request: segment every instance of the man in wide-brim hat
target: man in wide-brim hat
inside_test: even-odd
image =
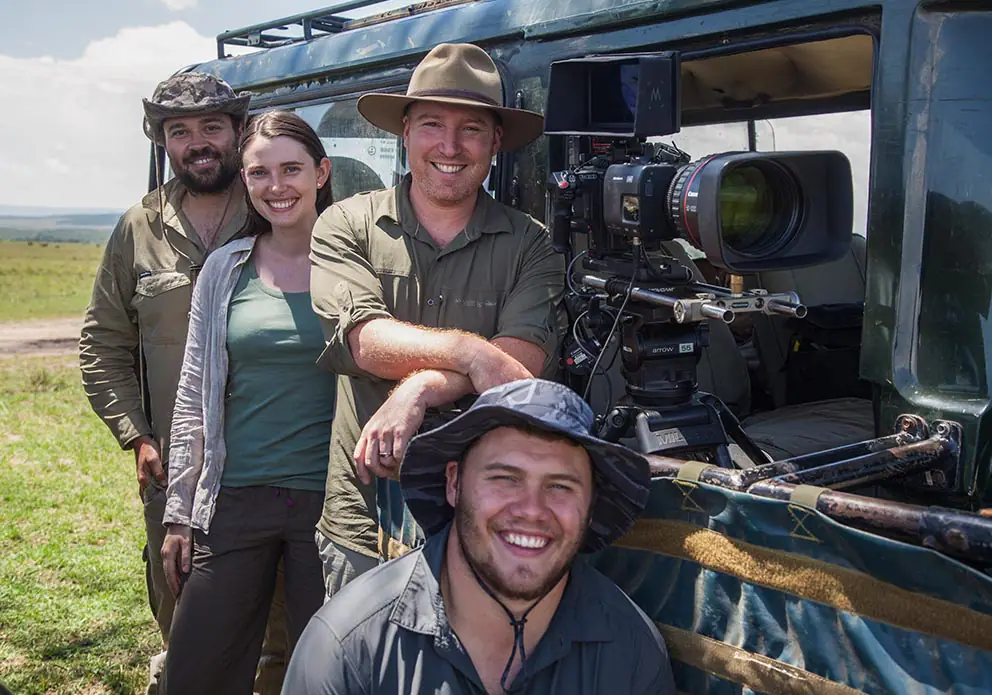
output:
[[[328,209],[316,223],[312,247],[312,298],[329,343],[320,361],[339,376],[339,402],[333,425],[325,508],[316,536],[324,562],[329,596],[349,580],[422,537],[405,511],[395,478],[406,447],[429,410],[511,380],[540,375],[556,368],[559,336],[564,327],[561,301],[564,284],[564,259],[553,252],[546,228],[531,217],[496,201],[482,188],[496,153],[524,146],[542,134],[542,115],[504,106],[502,83],[495,63],[485,51],[471,44],[441,44],[429,52],[414,70],[406,94],[363,94],[357,109],[371,124],[403,138],[410,170],[397,187],[355,196]]]
[[[626,533],[647,504],[650,483],[648,462],[639,454],[593,436],[594,413],[580,397],[562,384],[529,378],[492,388],[459,417],[414,439],[407,449],[400,480],[411,512],[428,536],[424,546],[359,578],[318,611],[302,635],[293,656],[283,692],[289,695],[353,692],[358,686],[383,695],[432,692],[597,695],[666,695],[676,692],[664,644],[654,624],[620,589],[586,563],[574,561],[578,553],[598,551]]]
[[[223,79],[199,71],[173,75],[159,84],[150,99],[144,99],[143,132],[164,149],[176,176],[151,192],[122,216],[109,239],[97,274],[80,341],[80,361],[84,386],[92,406],[123,447],[134,451],[138,486],[143,500],[147,543],[145,554],[148,597],[165,646],[169,640],[176,600],[165,578],[161,549],[166,532],[163,522],[170,428],[186,340],[193,284],[209,253],[246,229],[248,222],[238,142],[251,97],[237,94]],[[164,652],[152,658],[147,692],[158,692],[158,675],[166,657]],[[275,687],[262,692],[278,691],[282,670],[274,675]],[[136,368],[134,354],[139,353],[140,367]]]

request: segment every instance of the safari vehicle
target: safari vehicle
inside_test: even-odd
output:
[[[488,50],[502,71],[506,103],[545,112],[547,134],[525,150],[497,155],[486,187],[497,198],[546,222],[570,260],[569,306],[573,323],[562,354],[562,378],[589,395],[605,434],[648,452],[655,478],[647,514],[622,542],[591,559],[657,622],[668,644],[681,693],[992,693],[992,521],[980,513],[989,503],[992,435],[989,407],[992,288],[992,1],[768,0],[759,3],[724,0],[434,0],[356,20],[341,15],[377,3],[358,0],[219,35],[217,60],[197,66],[255,94],[253,109],[292,108],[317,128],[333,161],[335,199],[396,183],[405,170],[402,141],[367,124],[356,111],[356,98],[365,91],[403,91],[418,60],[440,42],[474,42]],[[412,545],[415,531],[389,512],[394,500],[380,500],[384,531],[393,543]],[[613,165],[631,170],[615,186]],[[236,45],[259,50],[232,58]]]

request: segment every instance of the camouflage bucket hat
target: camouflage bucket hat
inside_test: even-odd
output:
[[[227,82],[215,76],[197,72],[190,72],[175,75],[161,82],[156,88],[151,99],[143,99],[144,111],[144,133],[155,142],[160,142],[162,138],[162,124],[167,118],[215,113],[229,114],[239,120],[244,120],[248,110],[251,95],[246,93],[236,94]]]
[[[498,386],[483,393],[469,409],[448,423],[417,436],[409,444],[401,467],[400,482],[406,504],[411,514],[428,536],[440,532],[453,517],[453,510],[446,500],[446,466],[449,461],[460,460],[471,444],[487,432],[498,427],[528,426],[567,437],[587,451],[593,468],[596,492],[588,528],[581,552],[594,552],[604,548],[625,534],[646,506],[650,489],[650,469],[645,458],[626,447],[600,440],[591,434],[594,418],[591,408],[573,391],[564,385],[540,379],[526,379]]]

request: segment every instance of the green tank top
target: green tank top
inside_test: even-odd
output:
[[[318,318],[312,310],[310,292],[284,293],[266,285],[259,278],[252,257],[243,266],[229,305],[227,343],[229,366],[225,410],[225,439],[227,454],[221,485],[235,487],[265,485],[323,492],[326,478],[330,437],[336,390],[336,376],[317,366],[316,361],[325,344]]]

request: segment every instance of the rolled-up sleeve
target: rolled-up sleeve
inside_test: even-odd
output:
[[[83,387],[93,409],[112,432],[122,448],[126,448],[138,437],[152,434],[152,429],[143,410],[136,361],[139,339],[137,319],[131,305],[136,285],[133,246],[129,243],[130,235],[129,223],[125,215],[118,224],[108,242],[96,275],[90,303],[86,312],[80,339],[80,365]]]
[[[356,229],[356,221],[349,211],[336,203],[322,214],[315,225],[311,248],[311,292],[313,308],[320,319],[325,336],[326,346],[317,362],[332,372],[353,376],[370,376],[356,365],[348,341],[348,334],[356,325],[375,318],[393,318],[384,301],[382,284],[369,258],[367,229]]]
[[[564,295],[565,277],[564,256],[553,251],[549,235],[545,229],[533,221],[526,234],[526,242],[519,263],[519,274],[505,301],[499,316],[497,333],[493,338],[512,337],[527,341],[541,347],[549,358],[556,357],[560,340],[565,327],[565,316],[562,301]]]

